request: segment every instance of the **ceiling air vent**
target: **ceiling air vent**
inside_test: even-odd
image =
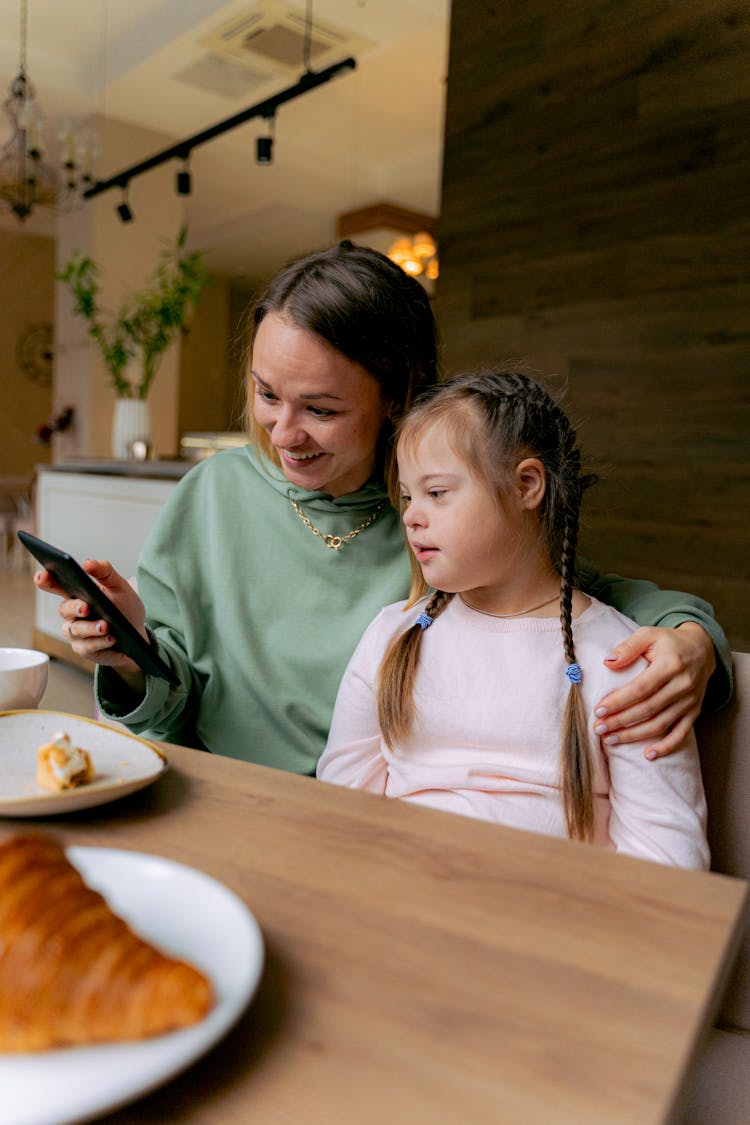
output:
[[[199,58],[174,75],[175,79],[190,86],[230,100],[250,97],[269,83],[268,71],[250,67],[232,59],[218,57],[209,53]]]
[[[254,68],[264,64],[274,71],[301,71],[305,64],[306,20],[304,13],[279,0],[265,0],[235,16],[216,29],[201,42],[215,55],[234,59]],[[357,57],[376,45],[373,41],[342,28],[313,19],[310,35],[309,60],[312,69],[321,69],[350,55]]]

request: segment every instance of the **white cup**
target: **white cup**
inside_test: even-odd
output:
[[[46,690],[48,676],[49,658],[47,654],[31,649],[0,647],[0,711],[7,710],[37,708]]]

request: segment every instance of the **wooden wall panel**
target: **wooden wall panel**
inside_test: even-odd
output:
[[[569,0],[563,5],[537,0],[453,0],[440,238],[441,270],[436,299],[447,372],[520,356],[555,376],[566,389],[567,408],[579,422],[584,452],[603,476],[587,503],[582,549],[603,567],[699,593],[713,603],[735,649],[750,650],[750,372],[750,7],[734,0]]]

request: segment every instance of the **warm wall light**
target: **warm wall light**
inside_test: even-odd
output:
[[[435,218],[428,213],[410,210],[390,202],[382,201],[338,216],[336,227],[337,237],[366,245],[386,255],[408,273],[417,278],[429,294],[433,292],[433,283],[439,272],[437,249],[433,234]]]
[[[439,263],[437,255],[437,247],[434,239],[428,231],[420,231],[410,237],[406,236],[398,238],[392,243],[387,252],[387,256],[409,274],[416,277],[423,275],[433,281],[439,274]]]

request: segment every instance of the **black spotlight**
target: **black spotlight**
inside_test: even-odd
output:
[[[185,168],[177,172],[176,179],[176,190],[178,194],[186,196],[191,194],[191,175],[188,169]]]
[[[182,169],[176,173],[176,192],[180,195],[186,196],[191,194],[191,176],[189,168],[190,150],[186,149],[178,153],[182,164]]]
[[[256,161],[260,164],[268,164],[272,163],[273,157],[272,148],[273,150],[273,138],[270,136],[261,136],[256,139]]]
[[[120,220],[124,223],[128,223],[132,221],[134,217],[128,201],[128,195],[129,181],[123,180],[119,183],[122,193],[121,202],[117,205],[116,210]]]

